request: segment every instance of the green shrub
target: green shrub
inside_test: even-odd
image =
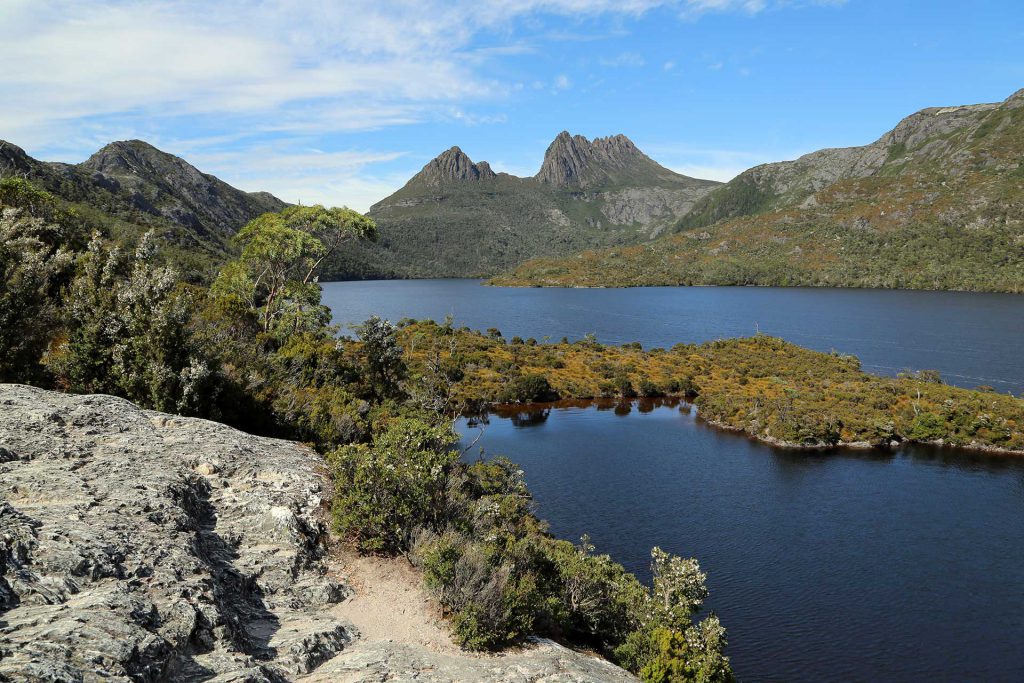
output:
[[[458,458],[455,436],[449,427],[434,426],[416,419],[400,418],[390,423],[375,436],[372,444],[352,444],[339,448],[328,456],[335,480],[336,492],[333,507],[334,524],[339,533],[365,552],[396,552],[406,549],[414,528],[421,524],[434,522],[442,511],[444,490],[450,467]]]
[[[514,378],[505,388],[500,397],[500,401],[512,403],[538,402],[556,400],[558,396],[551,387],[546,376],[539,374],[526,374]]]
[[[654,382],[647,377],[642,377],[638,384],[638,394],[642,397],[655,397],[664,395],[664,391]]]
[[[910,425],[907,435],[908,438],[920,441],[928,441],[940,439],[947,436],[947,432],[946,423],[942,416],[929,412],[923,412],[914,418]]]

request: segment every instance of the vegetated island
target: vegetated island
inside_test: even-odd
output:
[[[727,285],[814,286],[1024,292],[1024,89],[1000,103],[926,109],[908,117],[874,143],[860,147],[820,150],[795,160],[756,166],[706,194],[664,235],[647,243],[595,249],[574,255],[531,259],[489,283],[508,286],[622,287],[668,285]]]
[[[1024,400],[986,388],[971,390],[945,385],[934,370],[888,378],[863,372],[855,356],[811,351],[777,338],[763,335],[645,350],[637,343],[616,346],[602,345],[591,337],[573,342],[539,343],[533,339],[504,339],[496,328],[484,333],[428,321],[402,321],[399,332],[410,366],[430,383],[457,378],[451,385],[451,402],[479,408],[489,404],[595,398],[681,396],[695,403],[700,417],[713,425],[744,433],[760,441],[779,446],[812,448],[889,446],[905,442],[930,443],[1024,454]]]

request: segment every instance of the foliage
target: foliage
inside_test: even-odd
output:
[[[278,213],[265,213],[243,227],[235,238],[242,247],[240,258],[222,270],[213,288],[214,295],[239,300],[258,311],[262,331],[278,338],[304,330],[321,329],[329,320],[329,312],[320,303],[320,289],[317,282],[318,270],[326,258],[346,241],[355,238],[376,239],[376,227],[372,221],[346,208],[327,209],[318,205],[313,207],[291,206]]]
[[[356,329],[361,343],[359,352],[366,379],[373,394],[380,399],[399,396],[401,392],[400,383],[406,372],[402,349],[398,343],[396,334],[397,328],[391,323],[376,316],[372,316]]]
[[[543,376],[554,393],[567,400],[630,395],[632,387],[673,395],[695,402],[701,419],[775,443],[818,447],[849,443],[886,445],[894,441],[941,441],[953,445],[1024,450],[1024,401],[1005,394],[959,388],[935,382],[934,372],[894,378],[866,374],[855,357],[814,352],[765,335],[645,352],[634,347],[603,346],[590,341],[511,346],[492,336],[460,330],[445,332],[430,321],[406,325],[398,331],[411,375],[421,372],[432,338],[456,336],[465,372],[450,390],[453,404],[470,405],[505,401],[509,377]],[[919,418],[927,412],[936,418]]]
[[[503,402],[517,402],[521,403],[556,400],[559,396],[552,389],[546,377],[541,374],[527,374],[515,377],[508,383],[500,397]]]
[[[188,414],[203,414],[210,409],[216,389],[210,358],[198,342],[190,324],[194,306],[193,298],[188,290],[179,286],[176,273],[167,267],[152,265],[157,249],[152,235],[147,233],[132,255],[126,255],[119,247],[107,247],[96,234],[80,260],[78,274],[70,285],[67,300],[67,314],[72,322],[65,340],[56,347],[47,362],[60,385],[78,391],[116,394],[158,410]]]
[[[407,547],[409,538],[416,525],[430,523],[442,513],[442,497],[451,466],[459,456],[454,447],[456,437],[450,428],[437,427],[415,419],[403,418],[390,423],[381,431],[376,433],[371,444],[349,444],[334,451],[329,457],[337,491],[333,506],[334,522],[339,532],[364,552],[394,552]]]
[[[44,376],[44,369],[39,361],[58,328],[60,321],[57,293],[67,280],[73,263],[72,251],[81,241],[82,231],[76,217],[60,208],[53,197],[18,179],[0,180],[0,381],[24,381],[41,380]]]
[[[639,669],[641,678],[652,683],[681,683],[689,681],[704,683],[724,683],[733,680],[728,661],[722,654],[725,645],[724,633],[716,617],[710,616],[698,626],[689,628],[686,633],[661,627],[639,634],[638,658],[644,662]]]
[[[707,596],[706,575],[701,572],[696,560],[679,558],[671,555],[660,548],[655,546],[652,550],[652,570],[654,587],[652,616],[657,622],[670,628],[681,629],[689,624],[691,614],[699,610]]]

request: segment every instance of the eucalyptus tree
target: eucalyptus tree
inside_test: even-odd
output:
[[[347,242],[357,239],[377,240],[377,228],[372,220],[348,208],[328,208],[317,206],[291,206],[278,213],[264,214],[242,227],[235,239],[242,246],[240,257],[224,267],[213,287],[213,295],[236,298],[256,313],[262,333],[281,339],[300,330],[322,328],[329,320],[329,312],[320,303],[319,272],[324,263]]]

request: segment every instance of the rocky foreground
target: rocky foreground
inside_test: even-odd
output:
[[[345,607],[375,588],[352,583],[329,549],[329,535],[322,517],[328,486],[321,473],[321,458],[313,451],[295,443],[251,436],[217,423],[147,411],[114,397],[65,395],[17,385],[0,385],[0,680],[80,681],[107,680],[166,681],[475,681],[627,681],[633,677],[601,659],[544,641],[503,656],[475,656],[408,636],[437,625],[405,623],[389,632],[390,615],[369,621],[383,626],[365,630],[348,618]],[[378,605],[413,599],[405,591],[388,600],[387,588]]]

